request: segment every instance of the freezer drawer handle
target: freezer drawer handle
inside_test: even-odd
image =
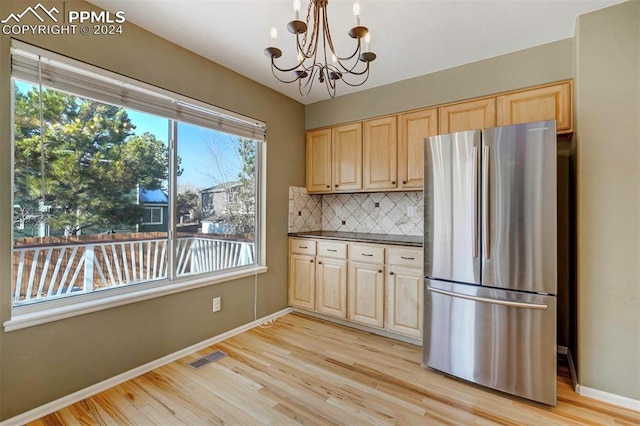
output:
[[[426,287],[430,291],[448,296],[470,300],[480,302],[507,306],[510,307],[525,308],[530,309],[545,310],[549,307],[545,304],[538,304],[519,302],[510,301],[498,299],[485,298],[481,297],[457,293],[444,290],[438,289],[431,287]]]

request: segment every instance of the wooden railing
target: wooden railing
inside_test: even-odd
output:
[[[112,240],[106,242],[41,245],[14,248],[13,300],[15,304],[60,297],[74,293],[87,293],[101,289],[122,286],[167,278],[168,264],[168,240],[157,239],[137,239],[124,241]],[[177,277],[199,274],[251,264],[255,262],[255,243],[249,242],[215,239],[199,236],[178,238],[176,242],[176,267]]]

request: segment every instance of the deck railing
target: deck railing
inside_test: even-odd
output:
[[[168,239],[138,239],[125,241],[111,240],[106,242],[47,245],[14,248],[13,303],[20,304],[78,293],[87,293],[106,288],[117,287],[167,278],[168,264]],[[197,236],[178,238],[176,242],[176,277],[205,273],[247,265],[254,263],[256,258],[254,243],[249,242],[215,239]]]

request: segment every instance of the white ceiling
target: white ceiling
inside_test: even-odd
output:
[[[369,28],[372,36],[371,50],[377,54],[377,59],[371,63],[371,73],[366,85],[354,88],[339,84],[336,96],[390,83],[562,39],[573,36],[576,16],[624,1],[622,0],[360,0],[361,8],[361,23]],[[269,60],[263,53],[264,48],[272,44],[269,34],[272,27],[278,28],[278,46],[283,52],[282,60],[285,65],[293,63],[295,37],[286,30],[286,24],[293,19],[292,0],[89,0],[108,11],[125,11],[126,19],[160,36],[303,103],[307,104],[330,98],[325,87],[317,82],[309,96],[301,98],[296,84],[279,83],[271,73]],[[328,11],[332,37],[339,55],[352,52],[354,41],[346,34],[354,24],[352,10],[353,0],[329,0]],[[302,17],[306,16],[307,0],[302,0]]]

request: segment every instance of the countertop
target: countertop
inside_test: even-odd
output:
[[[329,231],[312,231],[307,232],[289,233],[290,238],[291,237],[327,239],[340,240],[358,242],[376,243],[408,246],[423,247],[423,236],[410,236],[390,234],[368,233],[347,232]]]

